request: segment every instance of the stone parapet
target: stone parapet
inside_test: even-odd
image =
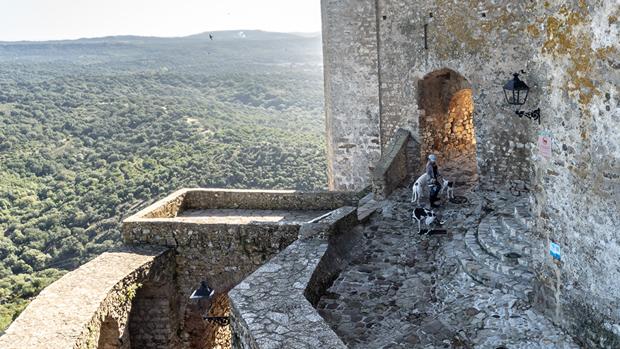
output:
[[[11,325],[0,339],[0,347],[4,349],[31,349],[102,348],[131,348],[131,342],[128,329],[129,316],[133,301],[139,289],[144,285],[161,276],[160,272],[164,271],[170,262],[169,255],[166,248],[145,249],[141,248],[125,248],[114,252],[107,252],[64,276],[43,290]]]
[[[399,185],[409,176],[411,169],[415,167],[412,163],[418,159],[409,155],[410,148],[415,148],[419,149],[419,145],[416,147],[412,147],[412,144],[418,144],[409,131],[404,129],[398,129],[394,137],[379,161],[375,166],[372,172],[371,177],[373,192],[378,199],[384,199]]]
[[[312,217],[312,211],[316,210],[315,218],[329,211],[357,201],[357,193],[333,192],[310,193],[284,190],[263,191],[258,190],[183,189],[176,192],[125,220],[123,224],[123,236],[126,244],[131,245],[147,244],[170,247],[176,250],[177,267],[181,296],[186,297],[202,280],[209,280],[212,287],[219,291],[224,292],[233,287],[267,260],[297,239],[300,227],[304,224],[304,220],[287,222],[283,219],[276,221],[259,221],[258,214],[273,215],[275,210],[287,210],[291,212],[303,209],[306,216]],[[212,223],[199,217],[182,217],[185,210],[230,209],[231,214],[244,215],[245,210],[250,210],[255,220],[223,223]]]
[[[330,210],[345,206],[355,205],[360,198],[360,194],[356,192],[341,192],[335,191],[313,192],[304,192],[292,190],[213,189],[209,188],[183,188],[158,201],[128,218],[124,221],[125,225],[137,222],[144,222],[158,218],[175,218],[182,210],[197,209],[243,209],[266,210]]]
[[[346,206],[332,211],[320,219],[303,224],[300,228],[299,233],[299,239],[320,238],[318,239],[326,240],[331,236],[335,235],[342,229],[358,224],[357,212],[357,208]]]
[[[308,238],[297,240],[239,284],[230,293],[233,334],[233,348],[256,349],[265,348],[346,348],[346,346],[314,308],[320,297],[342,269],[348,264],[347,257],[351,252],[357,235],[352,229],[357,223],[357,214],[354,208],[344,207],[327,217],[309,224],[325,233],[313,235],[320,238]]]
[[[356,192],[339,192],[335,191],[313,192],[303,192],[291,190],[238,190],[216,189],[185,189],[184,209],[203,209],[207,208],[216,209],[244,209],[267,210],[330,210],[356,203],[358,199]]]
[[[207,307],[189,301],[190,294],[204,281],[219,295],[224,295],[266,262],[297,240],[303,230],[307,234],[306,239],[327,239],[331,234],[315,227],[321,227],[327,222],[333,223],[353,221],[357,222],[354,208],[345,205],[358,203],[358,193],[332,192],[309,193],[285,190],[269,190],[182,189],[174,193],[125,220],[122,229],[125,243],[129,245],[153,245],[171,248],[175,253],[175,292],[180,302],[176,305],[180,338],[186,347],[190,347],[194,337],[218,330],[201,319]]]

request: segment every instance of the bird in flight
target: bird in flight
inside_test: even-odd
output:
[[[210,40],[213,40],[213,36],[214,35],[210,34],[209,35]]]

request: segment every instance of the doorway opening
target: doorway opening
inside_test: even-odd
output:
[[[469,182],[477,181],[476,141],[473,118],[474,108],[471,85],[465,78],[455,71],[448,69],[442,69],[429,74],[419,81],[419,105],[420,113],[419,128],[421,144],[421,156],[422,164],[426,164],[428,155],[433,154],[437,155],[440,171],[446,176],[454,176],[450,180]],[[461,178],[455,178],[457,172]]]
[[[97,348],[104,349],[119,349],[121,346],[119,326],[117,321],[113,317],[108,315],[104,321],[101,325],[99,339]]]

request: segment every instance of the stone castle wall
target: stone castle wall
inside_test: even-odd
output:
[[[507,17],[524,15],[527,10],[524,4],[510,4],[507,8],[508,1],[493,5],[481,2],[478,7],[469,2],[431,1],[419,1],[414,4],[407,1],[378,1],[380,73],[382,84],[380,89],[382,106],[381,121],[382,139],[389,138],[399,127],[408,129],[424,143],[423,126],[420,121],[438,112],[445,113],[449,105],[449,100],[457,91],[471,87],[474,104],[473,120],[477,146],[478,164],[483,181],[490,183],[501,183],[511,179],[527,180],[533,174],[530,159],[532,125],[530,121],[518,118],[504,100],[502,90],[503,83],[511,77],[511,72],[530,69],[528,56],[532,40],[522,35],[517,28],[506,30]],[[425,96],[433,93],[434,86],[426,86],[422,83],[429,74],[442,73],[446,68],[453,75],[450,79],[462,79],[442,88],[443,107],[434,108],[424,105]],[[536,103],[540,91],[532,88],[530,102]],[[535,74],[529,74],[526,79],[530,85],[536,85]],[[431,125],[436,128],[435,134],[442,134],[444,125]],[[445,146],[447,152],[455,142],[448,137]]]
[[[347,348],[342,341],[317,312],[315,308],[318,300],[341,270],[347,265],[355,251],[356,242],[361,236],[353,230],[358,222],[357,210],[353,207],[344,207],[334,211],[328,216],[316,222],[305,224],[309,229],[318,233],[300,238],[244,280],[230,292],[233,334],[234,332],[233,348],[245,349],[268,348]]]
[[[369,184],[369,167],[381,157],[381,136],[379,120],[379,79],[377,67],[376,13],[373,1],[362,1],[322,0],[323,37],[327,140],[329,190],[345,190],[352,191],[362,189]]]
[[[118,251],[104,253],[81,267],[67,274],[43,290],[9,327],[0,339],[0,347],[4,349],[37,349],[41,348],[58,349],[74,348],[79,349],[102,348],[141,348],[142,338],[140,334],[134,333],[133,329],[142,327],[141,323],[145,317],[130,315],[138,290],[155,282],[171,283],[172,274],[169,268],[171,264],[170,254],[164,249],[125,248]],[[162,338],[148,348],[168,348],[171,343]],[[162,323],[166,322],[170,314],[165,314],[151,304],[151,308],[161,316],[157,319]],[[167,333],[159,328],[150,328],[155,332],[149,334],[165,337]]]
[[[541,287],[539,296],[550,316],[584,341],[588,347],[620,348],[620,242],[620,174],[620,74],[619,35],[618,20],[620,12],[617,1],[550,1],[537,5],[535,11],[539,13],[528,25],[526,34],[538,40],[532,59],[543,82],[540,87],[546,96],[539,101],[543,114],[543,124],[539,130],[552,137],[552,156],[547,160],[540,158],[535,162],[536,170],[534,197],[534,212],[537,219],[537,229],[542,240],[536,266],[540,272]],[[561,246],[562,263],[553,263],[549,253],[549,244],[552,240]]]
[[[531,191],[537,231],[539,236],[536,268],[541,285],[538,300],[554,320],[581,337],[590,346],[614,347],[620,335],[619,289],[620,253],[618,238],[620,183],[620,157],[618,88],[620,84],[618,42],[619,8],[614,0],[605,0],[593,2],[552,0],[543,2],[481,1],[429,1],[377,0],[373,12],[367,3],[349,0],[331,4],[329,12],[343,14],[342,23],[360,22],[359,13],[366,12],[367,20],[378,19],[376,28],[364,33],[349,33],[354,27],[334,27],[324,33],[326,44],[359,47],[355,39],[364,36],[364,44],[376,36],[379,99],[368,100],[378,103],[381,145],[385,146],[398,128],[409,129],[415,136],[422,132],[421,117],[428,116],[419,101],[423,94],[420,83],[431,73],[448,69],[465,78],[471,89],[474,103],[473,128],[476,140],[476,155],[481,184],[488,188],[522,180]],[[515,108],[507,105],[501,88],[513,72],[522,72],[523,79],[531,88],[527,103],[519,109],[526,111],[541,108],[541,123],[515,115]],[[553,138],[551,159],[545,160],[538,153],[537,137],[543,133]],[[560,243],[563,255],[562,263],[553,263],[549,254],[549,241]],[[341,92],[332,87],[330,95],[354,94],[355,85],[347,85],[352,78],[340,82]],[[357,57],[341,57],[335,64],[346,65],[365,56],[359,52]],[[343,114],[328,114],[328,127],[337,122],[344,122]],[[354,178],[347,172],[332,177],[337,188],[342,178]],[[339,36],[349,37],[353,43],[329,40]],[[345,47],[325,49],[333,52],[348,52]],[[339,154],[330,153],[332,162],[339,162]],[[335,109],[328,98],[327,110]],[[325,66],[334,65],[332,56]],[[333,71],[347,68],[330,66]],[[369,156],[357,155],[364,162]]]
[[[156,323],[152,326],[163,326],[162,336],[173,331],[176,341],[175,348],[202,348],[210,335],[214,335],[218,329],[203,320],[202,316],[206,311],[206,305],[190,301],[190,295],[204,281],[220,295],[224,296],[235,286],[274,256],[298,239],[302,224],[293,222],[241,222],[213,223],[179,216],[184,210],[227,209],[236,210],[233,214],[242,214],[245,209],[260,214],[260,210],[266,210],[263,214],[274,214],[275,210],[316,210],[316,216],[357,201],[356,193],[330,192],[309,193],[285,190],[262,191],[258,190],[193,189],[181,189],[125,220],[123,226],[123,235],[126,245],[153,245],[171,249],[174,253],[174,281],[169,285],[161,285],[162,290],[169,288],[174,297],[167,301],[156,297],[153,301],[162,302],[163,307],[174,308],[176,322],[172,323],[172,330],[166,324]],[[145,304],[142,308],[148,313],[150,291],[144,290],[140,295]],[[143,335],[148,337],[149,330]],[[221,317],[226,314],[214,314]],[[145,348],[154,347],[149,344]]]
[[[204,280],[216,290],[216,305],[209,310],[209,316],[229,316],[229,306],[227,292],[274,256],[298,239],[325,239],[340,222],[349,222],[349,217],[357,217],[355,208],[341,209],[360,200],[357,193],[333,192],[315,192],[207,189],[181,189],[125,220],[123,234],[126,246],[118,251],[105,253],[58,280],[48,287],[29,305],[0,338],[0,347],[9,349],[48,348],[114,348],[118,349],[141,348],[210,348],[214,342],[230,344],[230,327],[220,328],[203,319],[209,302],[189,300],[191,294]],[[202,210],[215,209],[202,218],[183,216],[184,210]],[[223,223],[212,223],[204,217],[220,219],[223,212],[232,216]],[[268,220],[260,221],[262,213]],[[284,217],[287,211],[291,213],[289,218]]]
[[[524,36],[519,31],[502,30],[510,17],[504,3],[485,7],[429,1],[412,3],[405,1],[378,1],[374,4],[349,0],[335,3],[323,1],[326,92],[326,112],[330,170],[330,188],[360,189],[367,184],[367,167],[379,159],[382,147],[373,148],[378,141],[384,149],[398,128],[405,128],[422,141],[423,135],[419,119],[428,116],[420,104],[421,90],[419,84],[427,75],[448,68],[464,78],[467,86],[472,88],[474,104],[473,128],[470,132],[476,135],[478,163],[482,177],[489,183],[500,183],[510,179],[528,180],[533,174],[530,158],[532,147],[530,121],[515,117],[514,110],[505,105],[501,87],[511,74],[522,69],[531,70],[529,56],[532,39]],[[351,115],[361,115],[360,106],[377,110],[379,115],[359,120]],[[362,126],[379,134],[376,138],[370,139],[360,136],[357,128]],[[529,98],[534,106],[540,98],[534,88]],[[528,11],[523,5],[511,5],[512,12]],[[532,85],[538,84],[535,74],[527,81]],[[359,72],[372,73],[372,78]],[[345,140],[355,140],[350,144],[344,144]],[[470,24],[461,29],[462,22]],[[427,33],[425,49],[424,29]]]

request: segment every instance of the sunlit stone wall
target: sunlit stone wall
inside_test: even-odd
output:
[[[530,192],[538,236],[535,268],[540,285],[536,302],[556,321],[592,347],[620,347],[620,253],[617,228],[620,224],[620,133],[618,129],[620,72],[618,19],[620,11],[616,0],[480,1],[439,0],[435,1],[377,0],[371,10],[367,1],[322,1],[328,12],[340,14],[339,23],[323,33],[326,45],[339,45],[325,49],[342,55],[326,60],[326,86],[336,77],[328,71],[348,71],[352,73],[338,75],[338,84],[330,85],[329,94],[335,96],[363,96],[374,88],[379,91],[378,98],[364,99],[364,105],[374,104],[379,116],[365,119],[363,124],[369,127],[378,122],[381,146],[388,144],[398,128],[404,128],[423,139],[428,108],[420,104],[420,82],[430,74],[450,68],[469,82],[473,100],[473,120],[478,172],[483,189],[524,181]],[[336,104],[327,97],[328,134],[355,139],[356,155],[347,159],[365,167],[372,156],[364,150],[371,142],[351,130],[330,126],[357,121],[348,117],[347,110],[359,117],[359,99],[349,98],[347,103]],[[526,113],[540,108],[541,122],[516,115],[517,107],[508,106],[501,88],[515,72],[525,72],[520,76],[531,88],[527,103],[519,108]],[[334,186],[363,186],[362,171],[341,165],[330,176]],[[552,240],[562,247],[562,262],[554,263],[549,255],[549,245]],[[539,135],[551,138],[551,156],[539,151]],[[342,154],[330,152],[330,163],[342,162]],[[376,23],[370,30],[353,24],[365,21]],[[363,90],[358,85],[361,76],[374,76],[364,80]]]

